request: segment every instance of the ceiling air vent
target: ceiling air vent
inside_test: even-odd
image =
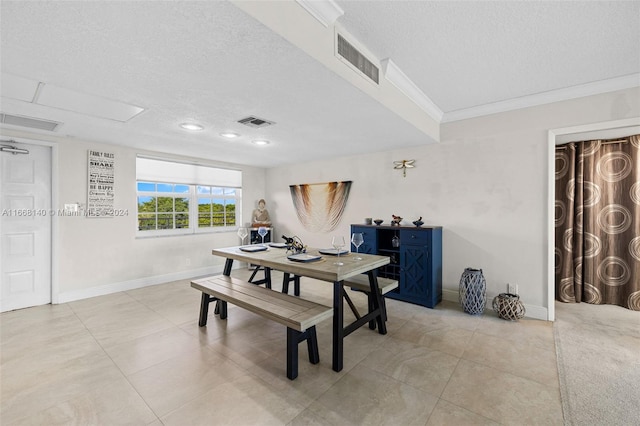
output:
[[[257,128],[265,127],[276,123],[271,121],[270,121],[259,118],[254,116],[250,116],[237,121],[240,123],[250,127]]]
[[[54,131],[61,123],[53,121],[46,120],[30,117],[6,114],[4,113],[0,113],[0,123],[17,126],[30,128],[49,131]]]
[[[368,78],[377,84],[379,83],[379,69],[360,52],[348,42],[339,34],[337,34],[337,51],[339,55],[347,61]]]

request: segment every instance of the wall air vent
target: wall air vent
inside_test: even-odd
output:
[[[379,83],[379,69],[343,37],[339,34],[337,34],[337,53],[348,62],[368,78],[377,84]]]
[[[240,123],[250,127],[257,128],[265,127],[271,125],[275,124],[275,122],[270,121],[253,116],[250,116],[237,121]]]
[[[37,118],[15,115],[0,113],[0,123],[10,125],[42,130],[50,131],[54,131],[61,123],[53,121],[45,120]]]

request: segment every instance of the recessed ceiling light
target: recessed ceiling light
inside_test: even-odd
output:
[[[238,133],[230,132],[222,132],[224,133],[220,133],[220,135],[226,138],[236,138],[240,136]]]
[[[195,131],[199,131],[204,129],[204,127],[198,124],[194,123],[184,123],[180,124],[180,127],[187,130]]]
[[[255,140],[251,143],[258,145],[268,145],[270,142],[266,140]]]

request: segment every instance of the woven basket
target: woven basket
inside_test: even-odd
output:
[[[486,302],[486,281],[483,275],[482,269],[466,268],[461,277],[459,288],[459,301],[464,311],[465,312],[474,315],[483,314]]]
[[[506,320],[514,321],[524,317],[526,310],[518,295],[509,293],[501,293],[493,299],[492,305],[493,309],[497,312],[499,317]]]

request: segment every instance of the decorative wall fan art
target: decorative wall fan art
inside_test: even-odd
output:
[[[315,184],[290,185],[290,190],[292,199],[298,218],[306,230],[313,232],[329,232],[336,228],[344,212],[349,194],[352,181],[344,181]]]

